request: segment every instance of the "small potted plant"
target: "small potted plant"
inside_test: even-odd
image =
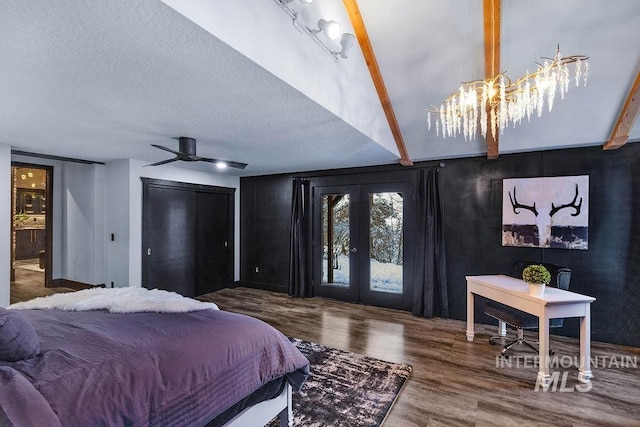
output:
[[[524,268],[522,274],[523,280],[529,284],[529,293],[532,295],[539,296],[543,295],[545,287],[551,280],[551,276],[548,270],[543,265],[537,264],[533,264]]]

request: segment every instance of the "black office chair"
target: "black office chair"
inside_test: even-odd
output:
[[[524,339],[524,330],[533,329],[538,329],[539,325],[538,317],[494,301],[490,301],[485,304],[484,311],[487,315],[505,323],[512,328],[516,330],[516,339],[505,344],[501,352],[503,356],[516,344],[527,346],[538,353],[538,349]],[[551,280],[548,286],[556,287],[564,290],[568,290],[571,276],[571,269],[547,263],[523,261],[516,261],[513,265],[514,277],[522,278],[522,272],[525,267],[532,264],[541,264],[548,270],[551,275]],[[550,328],[555,328],[563,326],[564,319],[550,319]],[[501,340],[503,336],[494,336],[489,339],[490,344],[495,344],[497,340]],[[553,354],[552,349],[549,353]]]

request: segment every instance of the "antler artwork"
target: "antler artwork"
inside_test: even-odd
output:
[[[525,209],[530,211],[533,212],[536,217],[538,216],[538,212],[536,208],[535,203],[531,206],[521,204],[517,201],[516,192],[516,188],[514,185],[513,196],[512,198],[510,190],[508,193],[512,206],[514,214],[518,214],[521,213],[516,210],[518,209]]]
[[[573,200],[571,203],[557,206],[557,207],[552,203],[550,212],[550,216],[552,216],[560,210],[564,208],[571,208],[575,209],[575,213],[569,214],[574,217],[580,214],[582,202],[583,198],[581,196],[579,202],[576,206],[576,202],[579,194],[578,184],[576,182],[575,189],[575,195]]]

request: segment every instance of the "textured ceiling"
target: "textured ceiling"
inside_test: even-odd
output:
[[[177,135],[197,138],[199,155],[249,163],[247,170],[224,172],[248,175],[392,163],[398,162],[397,151],[359,48],[355,47],[348,58],[337,63],[298,30],[272,0],[184,0],[139,0],[96,2],[64,0],[3,0],[0,4],[0,142],[18,150],[100,161],[129,158],[152,162],[166,159],[168,153],[150,147],[151,143],[177,148]],[[533,69],[540,56],[552,56],[559,42],[562,53],[591,55],[591,73],[587,88],[572,89],[563,101],[556,102],[553,111],[507,131],[500,139],[501,153],[600,144],[607,140],[640,64],[640,0],[619,0],[563,1],[541,0],[526,3],[502,1],[502,70],[515,77]],[[410,157],[415,161],[484,154],[484,141],[444,140],[426,129],[425,108],[439,103],[463,81],[484,77],[482,0],[406,0],[394,4],[377,0],[358,1]],[[337,19],[351,32],[341,0],[317,0],[308,8],[295,0],[292,4],[310,26],[321,16]],[[640,140],[640,124],[635,125],[630,139]]]

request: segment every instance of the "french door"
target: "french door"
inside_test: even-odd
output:
[[[407,182],[351,185],[347,186],[316,186],[313,193],[314,213],[313,254],[314,258],[313,267],[315,295],[371,305],[408,310],[411,306],[413,253],[413,197],[412,184]]]

